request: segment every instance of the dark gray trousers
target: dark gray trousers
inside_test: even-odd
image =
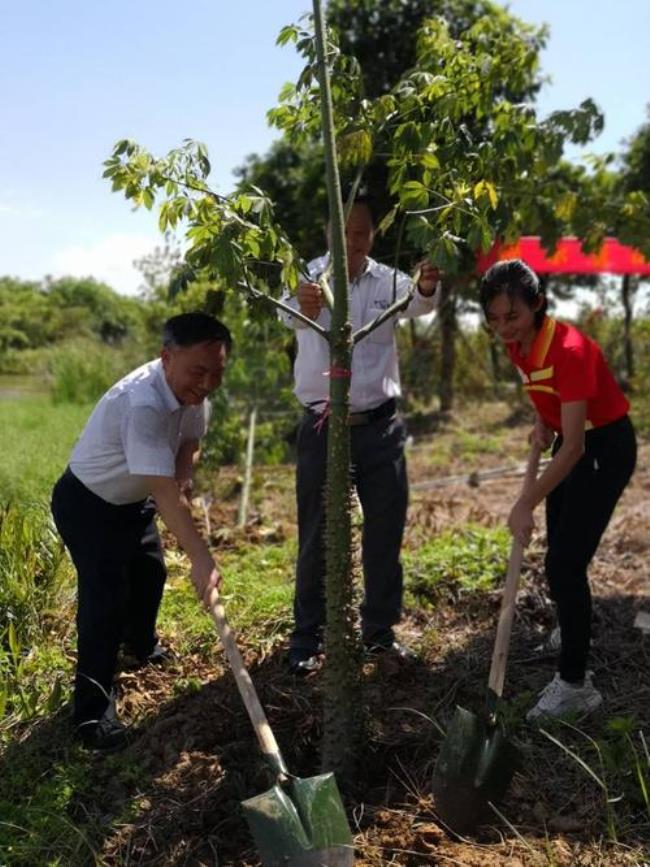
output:
[[[362,555],[364,582],[364,598],[361,607],[363,638],[368,643],[385,643],[393,639],[392,626],[398,622],[401,614],[403,577],[400,555],[408,502],[408,485],[404,452],[405,428],[402,419],[396,415],[350,428],[352,476],[363,512]],[[291,648],[315,652],[321,640],[326,619],[325,602],[325,555],[324,540],[325,514],[324,495],[326,476],[327,422],[319,430],[314,426],[318,416],[306,411],[298,428],[296,490],[297,496],[299,544],[294,603],[295,626],[291,638]]]

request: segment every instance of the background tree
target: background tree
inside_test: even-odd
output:
[[[650,206],[650,106],[647,110],[649,119],[632,137],[625,142],[621,160],[622,165],[620,173],[624,193],[628,196],[644,195],[646,211]],[[636,375],[632,337],[632,327],[634,298],[640,282],[631,275],[624,275],[621,281],[621,297],[624,313],[624,341],[627,377],[629,382],[633,381]],[[650,237],[650,231],[647,220],[638,220],[635,214],[631,214],[631,219],[635,221],[634,226],[626,226],[623,230],[623,237],[633,236],[633,243],[647,251]],[[630,222],[629,210],[623,214],[626,223]]]

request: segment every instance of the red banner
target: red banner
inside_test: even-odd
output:
[[[542,246],[539,237],[525,236],[510,246],[496,242],[487,254],[480,254],[477,261],[477,272],[482,275],[493,263],[506,259],[523,259],[536,273],[593,274],[607,273],[616,274],[650,275],[650,262],[636,249],[622,244],[614,238],[607,238],[597,254],[587,254],[582,250],[580,242],[577,238],[567,237],[560,240],[553,255],[549,255]]]

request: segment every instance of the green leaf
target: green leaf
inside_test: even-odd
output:
[[[419,161],[422,166],[426,169],[435,170],[440,167],[440,163],[439,159],[437,155],[431,151],[427,151],[420,155]]]
[[[486,180],[480,180],[474,187],[473,194],[475,199],[477,200],[486,195],[492,209],[495,210],[498,203],[498,195],[494,185],[490,182]]]
[[[400,204],[406,210],[422,210],[427,208],[429,203],[429,192],[420,181],[408,181],[399,189]]]
[[[62,696],[62,690],[61,677],[57,676],[51,692],[46,702],[46,708],[47,713],[53,713],[60,707]]]
[[[8,641],[14,665],[18,665],[20,660],[21,648],[20,643],[18,639],[13,621],[10,621],[8,629]]]
[[[290,42],[296,43],[299,33],[299,29],[296,25],[293,24],[287,25],[282,28],[276,40],[276,45],[283,46]]]

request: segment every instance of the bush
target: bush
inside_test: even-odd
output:
[[[91,403],[96,401],[116,382],[129,371],[148,360],[142,355],[140,347],[129,346],[119,349],[110,347],[91,340],[78,340],[64,344],[52,352],[49,361],[49,375],[51,379],[52,395],[54,403]]]

